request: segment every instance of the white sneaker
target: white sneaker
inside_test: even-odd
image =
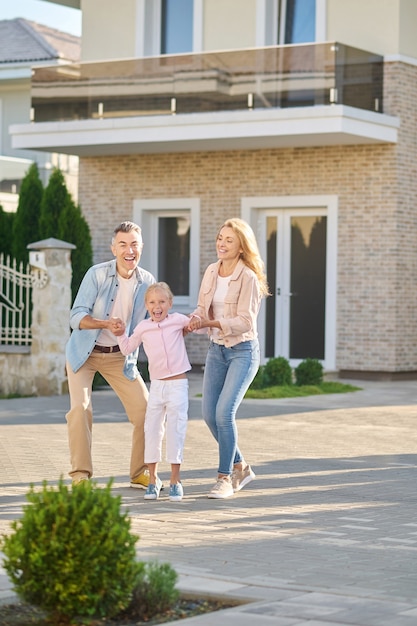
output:
[[[219,478],[208,494],[208,498],[223,499],[233,496],[234,493],[232,483],[230,477],[226,477],[224,478]]]
[[[159,497],[162,486],[162,482],[159,477],[156,477],[156,483],[154,484],[149,484],[144,495],[144,499],[147,500],[157,500]]]
[[[249,483],[257,477],[249,465],[247,465],[245,469],[241,470],[234,468],[232,475],[232,484],[234,492],[236,492],[240,490]]]

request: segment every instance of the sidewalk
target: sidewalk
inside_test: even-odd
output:
[[[255,626],[416,626],[417,614],[417,382],[379,382],[349,381],[364,389],[350,394],[279,400],[243,401],[238,424],[241,449],[255,470],[258,478],[231,499],[215,501],[205,497],[216,476],[217,449],[200,415],[201,374],[190,375],[190,417],[182,476],[186,498],[181,502],[170,502],[165,494],[157,502],[143,500],[143,491],[128,488],[128,472],[131,428],[113,391],[95,391],[94,404],[93,456],[97,483],[104,484],[114,476],[114,492],[120,495],[132,518],[132,531],[140,535],[137,546],[138,558],[168,561],[180,575],[180,590],[204,595],[211,594],[241,599],[245,605],[185,621],[186,625]],[[11,521],[19,516],[30,483],[41,484],[43,478],[53,482],[69,471],[65,418],[69,397],[0,400],[0,534],[8,531]],[[12,590],[4,570],[0,568],[0,602],[13,600]],[[167,463],[161,463],[161,476],[166,483],[169,473]]]

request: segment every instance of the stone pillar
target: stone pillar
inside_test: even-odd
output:
[[[58,395],[67,391],[67,379],[65,369],[65,346],[70,334],[69,319],[69,312],[71,305],[71,283],[72,277],[71,252],[75,245],[53,238],[32,243],[27,246],[30,251],[30,262],[33,278],[32,301],[33,305],[32,318],[32,337],[31,360],[34,386],[38,396]]]

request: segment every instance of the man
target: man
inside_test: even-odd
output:
[[[68,428],[71,468],[70,475],[74,485],[92,477],[93,469],[91,449],[93,413],[92,408],[92,385],[95,373],[99,372],[107,381],[120,399],[133,428],[130,468],[130,487],[147,489],[149,482],[149,473],[144,462],[144,420],[148,396],[147,388],[137,369],[138,350],[124,358],[115,338],[123,332],[123,321],[128,335],[146,315],[144,295],[148,286],[155,282],[155,278],[148,272],[138,266],[143,248],[141,228],[133,222],[125,221],[115,228],[111,248],[115,259],[92,266],[86,273],[81,284],[70,313],[70,325],[73,330],[66,347],[67,371],[70,399],[70,409],[66,416]]]

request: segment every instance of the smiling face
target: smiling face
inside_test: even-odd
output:
[[[225,226],[219,231],[216,242],[216,248],[219,261],[220,260],[232,263],[238,259],[242,250],[239,238],[232,228]]]
[[[159,287],[151,288],[148,289],[145,299],[145,305],[153,322],[160,322],[165,319],[172,305],[172,300],[166,291]]]
[[[135,230],[128,232],[123,232],[119,231],[115,236],[111,248],[112,252],[116,258],[116,264],[118,273],[124,278],[130,278],[132,275],[140,260],[143,246],[141,235]]]

